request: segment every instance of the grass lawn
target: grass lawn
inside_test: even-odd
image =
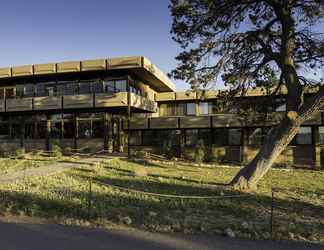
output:
[[[53,176],[41,178],[31,178],[19,183],[0,186],[1,198],[0,211],[4,216],[13,214],[51,218],[66,224],[74,224],[89,225],[87,218],[91,216],[91,225],[108,226],[118,226],[122,224],[151,231],[197,233],[221,233],[229,227],[238,237],[255,238],[270,238],[270,232],[271,187],[278,189],[275,195],[274,226],[275,237],[279,239],[287,239],[300,240],[324,243],[324,172],[307,170],[272,170],[261,182],[257,191],[252,194],[244,194],[230,190],[224,184],[229,182],[239,168],[222,166],[216,167],[178,166],[131,162],[122,159],[114,159],[94,168],[80,167]],[[171,195],[198,196],[220,196],[220,198],[206,199],[191,199],[153,196],[149,194],[127,191],[108,186],[101,183],[149,192]],[[93,177],[90,195],[89,188],[89,176]],[[227,198],[228,195],[245,195],[241,197]],[[89,202],[91,197],[91,207]]]

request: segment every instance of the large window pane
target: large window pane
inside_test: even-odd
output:
[[[130,131],[130,137],[129,141],[130,145],[141,145],[142,143],[142,134],[140,130],[136,130],[134,131]]]
[[[209,111],[209,103],[207,102],[200,102],[199,105],[199,111],[200,115],[208,115]]]
[[[104,88],[104,92],[111,94],[112,94],[116,92],[115,86],[115,82],[112,80],[104,80],[104,84],[103,82]]]
[[[25,126],[25,139],[35,139],[35,123],[26,123]]]
[[[63,137],[66,138],[74,138],[75,134],[75,122],[73,121],[64,121],[64,130]]]
[[[319,134],[319,142],[320,144],[324,144],[324,126],[320,126],[319,128],[318,126]]]
[[[295,143],[301,145],[312,144],[312,131],[311,127],[300,127],[298,134],[295,137]]]
[[[228,129],[225,129],[221,128],[219,129],[214,129],[213,136],[213,143],[218,146],[223,146],[228,144]]]
[[[196,113],[196,104],[194,103],[187,103],[186,106],[186,114],[189,115],[195,115]]]
[[[12,129],[11,132],[12,133],[11,136],[13,139],[19,139],[21,134],[21,126],[20,124],[14,123],[11,128]]]
[[[78,120],[78,126],[79,124],[78,131],[78,137],[81,138],[91,138],[92,134],[91,131],[91,122],[90,120],[84,121],[80,120],[79,122]]]
[[[10,135],[9,134],[9,123],[0,123],[0,139],[8,139]]]
[[[229,129],[228,132],[228,144],[231,145],[241,145],[242,141],[242,130],[240,129]]]
[[[186,141],[185,144],[189,146],[192,145],[196,145],[198,141],[198,130],[196,129],[187,129],[189,130],[185,130]]]
[[[45,139],[46,137],[47,124],[46,121],[38,121],[36,125],[35,134],[35,139]]]
[[[116,92],[126,92],[127,90],[127,81],[125,80],[116,80],[115,83],[116,88]],[[137,93],[136,89],[134,93],[136,93],[137,95]]]
[[[95,93],[102,93],[103,91],[103,82],[100,80],[93,82],[92,85],[92,92]]]
[[[262,129],[260,128],[252,128],[248,129],[248,144],[251,145],[260,145],[262,142]]]
[[[24,96],[27,97],[33,97],[34,95],[34,84],[26,84],[25,87],[24,92]]]
[[[6,88],[5,91],[6,98],[10,99],[8,98],[14,98],[15,96],[15,88]]]
[[[62,127],[61,124],[62,126],[61,119],[61,115],[59,114],[57,115],[52,115],[51,120],[51,137],[54,138],[60,138],[61,136]]]
[[[70,83],[66,83],[65,86],[65,93],[63,94],[68,95],[72,95],[77,94],[78,88],[78,84],[74,82]]]
[[[85,82],[80,82],[79,87],[79,94],[87,94],[91,93],[91,82],[87,81],[83,81]]]
[[[93,121],[92,125],[93,127],[93,137],[96,138],[104,138],[104,122],[103,120],[99,120],[97,121]]]
[[[16,88],[16,97],[18,98],[22,98],[24,95],[24,85],[17,85]]]

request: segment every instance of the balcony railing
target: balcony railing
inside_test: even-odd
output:
[[[7,112],[38,111],[55,110],[73,109],[92,108],[103,108],[124,107],[128,106],[128,92],[119,92],[112,94],[90,94],[78,95],[58,96],[34,97],[23,98],[5,99],[0,100],[0,113]],[[130,104],[132,108],[140,109],[144,111],[153,112],[157,112],[157,103],[144,97],[131,93]]]

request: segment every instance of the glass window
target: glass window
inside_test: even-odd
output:
[[[104,92],[111,94],[115,93],[116,92],[115,87],[115,82],[111,80],[104,80],[104,84],[103,82],[104,88]]]
[[[295,137],[295,143],[298,145],[303,145],[312,144],[312,131],[311,127],[300,127],[298,134]]]
[[[7,123],[0,123],[0,139],[8,139],[9,137],[9,124]]]
[[[39,83],[37,84],[36,85],[36,95],[39,96],[45,96],[46,94],[45,83]]]
[[[159,107],[159,116],[164,116],[162,117],[167,116],[168,116],[167,109],[167,104],[160,104]]]
[[[208,115],[209,113],[209,103],[207,102],[200,102],[199,105],[199,111],[200,115]]]
[[[214,129],[213,136],[213,143],[218,146],[223,146],[228,144],[228,129],[222,128],[218,128],[220,129]]]
[[[93,82],[92,85],[92,92],[95,93],[102,93],[103,91],[103,82],[100,80]]]
[[[319,133],[319,142],[320,144],[324,144],[324,126],[320,126],[318,127]]]
[[[24,85],[17,85],[16,88],[16,97],[18,98],[22,98],[24,95]]]
[[[15,96],[15,89],[13,88],[6,88],[5,90],[5,94],[6,98],[14,98]]]
[[[186,130],[185,131],[185,144],[189,146],[192,145],[196,145],[198,141],[198,130],[196,129],[188,129]]]
[[[64,129],[63,138],[74,138],[75,134],[75,121],[64,121]]]
[[[240,129],[228,129],[228,144],[231,145],[241,145],[242,143],[242,130]]]
[[[196,104],[194,103],[187,103],[186,106],[186,115],[196,115]]]
[[[5,89],[4,88],[0,88],[0,99],[4,99],[5,93]]]
[[[93,129],[93,137],[96,138],[104,138],[104,121],[102,120],[96,120],[98,121],[93,121],[92,125]]]
[[[92,135],[91,130],[91,120],[83,120],[85,121],[80,120],[79,122],[78,120],[78,137],[81,138],[91,138]]]
[[[178,116],[183,116],[185,112],[185,104],[183,103],[177,103],[175,109],[175,115]]]
[[[155,144],[155,137],[156,139],[155,131],[149,130],[141,132],[143,133],[143,139],[142,144],[146,146],[151,146]]]
[[[35,134],[35,139],[42,139],[46,138],[46,135],[47,125],[46,121],[39,121],[36,123]]]
[[[56,114],[58,115],[52,115],[51,118],[51,137],[54,138],[60,138],[61,136],[62,125],[61,120],[61,116],[62,118],[61,114]]]
[[[35,123],[31,123],[27,122],[29,123],[25,123],[25,135],[24,133],[25,139],[34,139],[35,137]]]
[[[285,99],[276,99],[275,102],[275,111],[278,112],[282,112],[286,111],[286,106]]]
[[[129,140],[130,145],[141,145],[142,143],[142,134],[140,130],[136,130],[134,131],[130,131],[130,142]]]
[[[262,129],[260,128],[252,128],[248,129],[248,144],[251,145],[260,145],[262,142]]]
[[[21,125],[16,123],[13,123],[11,129],[11,134],[12,132],[11,137],[14,139],[19,139],[21,134]]]
[[[127,90],[127,81],[125,80],[116,80],[115,83],[116,88],[116,92],[126,92]],[[136,93],[137,92],[135,88],[135,92],[133,93]]]
[[[65,88],[64,95],[73,95],[77,93],[78,91],[78,84],[74,82],[70,83],[66,83],[65,85]]]
[[[85,82],[80,82],[79,87],[79,94],[87,94],[91,93],[91,82],[87,81]]]
[[[34,84],[26,84],[24,90],[24,96],[27,97],[33,97],[34,95]]]

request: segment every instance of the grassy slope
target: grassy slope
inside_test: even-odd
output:
[[[113,222],[117,224],[122,223],[154,231],[214,232],[220,233],[226,228],[232,228],[240,237],[269,238],[269,227],[271,196],[271,187],[280,188],[276,194],[275,221],[276,238],[290,238],[300,240],[323,241],[324,211],[324,172],[305,170],[272,170],[260,184],[258,191],[254,194],[247,197],[235,198],[207,199],[200,200],[164,198],[137,193],[128,192],[100,184],[98,181],[133,189],[166,194],[191,195],[241,195],[226,188],[223,184],[228,182],[237,171],[237,168],[211,167],[166,166],[151,164],[141,164],[120,160],[113,161],[98,167],[94,171],[86,168],[73,169],[59,175],[43,178],[34,178],[23,182],[0,187],[2,191],[0,209],[4,214],[11,214],[15,213],[48,217],[73,218],[73,221],[88,218],[89,183],[87,178],[93,175],[92,190],[92,203],[91,216],[95,223],[102,225]],[[9,192],[4,190],[12,190],[16,192]]]

